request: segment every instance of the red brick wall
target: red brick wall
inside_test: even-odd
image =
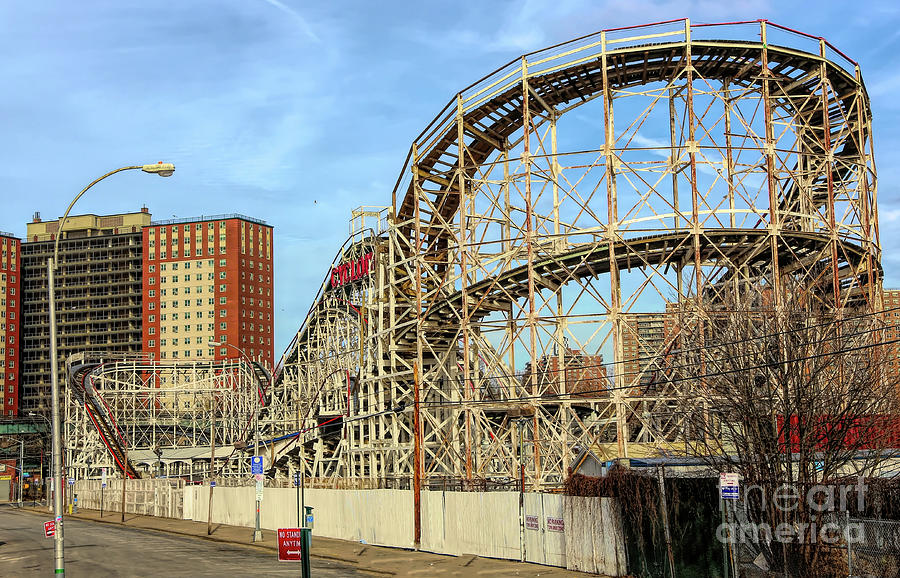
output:
[[[4,355],[0,356],[1,369],[4,375],[2,395],[0,402],[0,412],[5,418],[18,415],[19,396],[20,349],[21,305],[20,240],[14,237],[0,236],[0,275],[5,275],[6,281],[0,284],[6,289],[0,298],[6,302],[0,301],[0,323],[5,324],[5,331],[0,331],[4,338],[0,345],[4,350]]]

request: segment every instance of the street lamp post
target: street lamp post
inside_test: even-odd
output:
[[[259,401],[261,393],[258,389],[254,398],[254,457],[258,457],[259,453]],[[259,379],[254,369],[254,363],[241,348],[226,342],[209,341],[208,345],[214,347],[226,346],[235,349],[247,362],[251,369],[257,377]],[[252,539],[253,542],[263,541],[262,532],[260,526],[260,501],[257,496],[256,503],[255,530]],[[270,382],[272,376],[263,368]]]
[[[175,169],[173,163],[157,163],[122,167],[109,172],[91,182],[74,198],[65,211],[57,231],[53,254],[47,261],[48,281],[48,295],[50,330],[51,393],[52,415],[51,427],[52,433],[52,477],[54,485],[54,507],[55,529],[54,536],[55,548],[55,575],[64,575],[63,509],[61,488],[62,470],[62,454],[60,428],[59,390],[58,377],[57,327],[55,309],[54,275],[58,262],[59,245],[67,218],[72,208],[85,192],[100,181],[118,172],[140,169],[145,172],[165,177],[171,176]],[[127,462],[123,472],[123,486],[127,473]]]

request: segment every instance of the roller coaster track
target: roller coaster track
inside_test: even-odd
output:
[[[839,182],[860,154],[856,139],[843,139],[849,127],[859,126],[859,114],[869,114],[868,103],[862,109],[856,101],[859,79],[827,59],[824,53],[819,55],[804,53],[788,47],[744,41],[710,40],[635,45],[606,51],[605,57],[581,57],[571,66],[527,75],[527,92],[535,96],[526,103],[533,114],[562,114],[601,95],[603,91],[620,90],[656,82],[670,82],[690,64],[699,77],[728,81],[742,87],[759,85],[764,47],[769,83],[779,87],[782,94],[774,94],[773,104],[783,107],[792,117],[804,119],[810,132],[808,142],[811,147],[840,142],[829,171],[820,172],[805,186],[811,189],[815,207],[828,202],[827,182]],[[446,248],[447,239],[436,233],[447,229],[440,224],[450,222],[459,208],[459,192],[452,187],[459,179],[457,163],[460,144],[456,121],[445,127],[438,122],[446,119],[440,115],[416,140],[421,144],[416,165],[419,179],[410,183],[397,211],[399,221],[416,219],[416,189],[425,194],[427,184],[438,185],[438,191],[429,191],[429,206],[436,210],[419,209],[426,252],[439,253]],[[499,152],[522,125],[524,101],[520,81],[509,80],[481,89],[481,81],[462,91],[459,106],[469,160],[464,164],[465,178],[472,178],[480,165]],[[780,207],[783,211],[796,203],[801,183],[791,182]],[[820,82],[823,72],[833,88],[833,94],[823,103]],[[837,119],[844,110],[844,118],[832,125],[823,116],[823,104],[830,118]],[[458,101],[452,101],[445,110],[454,113]],[[519,64],[514,61],[499,70],[505,71]]]
[[[69,358],[66,365],[68,386],[76,399],[82,403],[103,444],[107,449],[118,469],[126,472],[128,477],[133,479],[142,477],[134,467],[133,463],[128,460],[123,446],[124,442],[122,434],[108,406],[91,382],[91,375],[102,366],[102,362],[94,361],[86,361],[87,354],[78,354]]]
[[[573,407],[547,394],[569,379],[535,380],[536,368],[580,358],[628,363],[623,343],[646,290],[662,309],[718,295],[730,283],[775,287],[790,282],[832,307],[877,306],[881,277],[870,105],[858,66],[825,40],[765,21],[700,26],[681,20],[600,32],[520,57],[459,92],[414,141],[394,189],[390,226],[364,241],[376,247],[377,273],[352,286],[331,287],[327,275],[275,375],[282,432],[312,431],[326,418],[342,415],[341,430],[314,436],[291,450],[311,476],[339,478],[411,477],[413,428],[408,412],[393,413],[392,407],[410,407],[415,386],[430,406],[423,410],[424,477],[517,478],[524,459],[530,484],[558,483],[564,475],[573,449],[615,439],[615,456],[629,457],[629,443],[673,441],[679,427],[672,412],[674,389],[658,396],[631,396],[633,383],[617,370],[612,395]],[[556,121],[592,100],[603,106],[592,128],[596,144],[579,133],[560,151]],[[492,379],[507,397],[488,413],[481,397]],[[511,421],[529,415],[530,447],[517,444]],[[343,245],[332,266],[359,257],[361,236]],[[641,133],[652,117],[669,139],[667,143]],[[663,339],[656,354],[667,356],[674,342]],[[351,376],[357,401],[349,398]],[[638,282],[621,281],[630,272]]]

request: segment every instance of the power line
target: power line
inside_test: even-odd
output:
[[[821,358],[900,342],[899,338],[880,343],[869,344],[806,356],[769,362],[752,366],[742,367],[733,369],[676,378],[670,378],[665,381],[670,384],[685,381],[692,381],[776,366],[784,364]],[[494,404],[502,402],[518,401],[576,396],[586,393],[598,393],[628,389],[636,389],[633,385],[595,390],[591,390],[575,393],[567,393],[547,394],[532,396],[523,396],[515,398],[509,398],[502,400],[462,400],[454,402],[442,403],[424,402],[419,405],[432,405],[432,407],[450,407],[458,405],[483,404]]]
[[[754,341],[769,339],[821,327],[835,326],[835,319],[823,322],[755,336],[750,338],[724,342],[718,342],[690,348],[674,350],[668,354],[681,356],[695,352],[721,348],[731,345],[738,345]],[[644,361],[657,361],[665,355],[648,356],[591,364],[583,364],[545,372],[549,373],[564,374],[568,371],[576,371],[600,368],[609,368],[616,365]],[[826,343],[839,339],[844,339],[900,327],[896,325],[887,325],[867,329],[853,333],[834,334],[816,343]],[[532,374],[524,371],[520,373],[503,373],[479,376],[483,380],[506,378],[520,379]],[[843,318],[841,322],[849,322],[900,309],[900,306],[890,309]],[[641,375],[645,370],[623,372],[606,373],[605,378],[612,379],[616,377]],[[576,393],[589,393],[593,391],[613,391],[621,389],[633,389],[641,386],[635,385],[620,387],[609,387],[602,390],[589,390]],[[472,386],[473,391],[488,390],[492,386],[488,384],[476,387]],[[679,369],[688,364],[672,365],[659,369]],[[378,392],[371,392],[360,396],[364,398],[374,398]],[[422,385],[419,392],[427,393],[428,386]],[[458,377],[454,380],[462,385],[464,377]],[[751,356],[753,351],[736,357]],[[746,310],[751,312],[762,313],[758,310]],[[887,345],[886,341],[875,345]],[[735,312],[742,312],[745,310],[731,310]]]

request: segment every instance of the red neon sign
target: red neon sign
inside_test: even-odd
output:
[[[333,268],[331,272],[331,286],[334,288],[340,287],[348,283],[356,281],[369,275],[374,268],[372,263],[375,253],[369,252],[358,258],[347,262]]]

